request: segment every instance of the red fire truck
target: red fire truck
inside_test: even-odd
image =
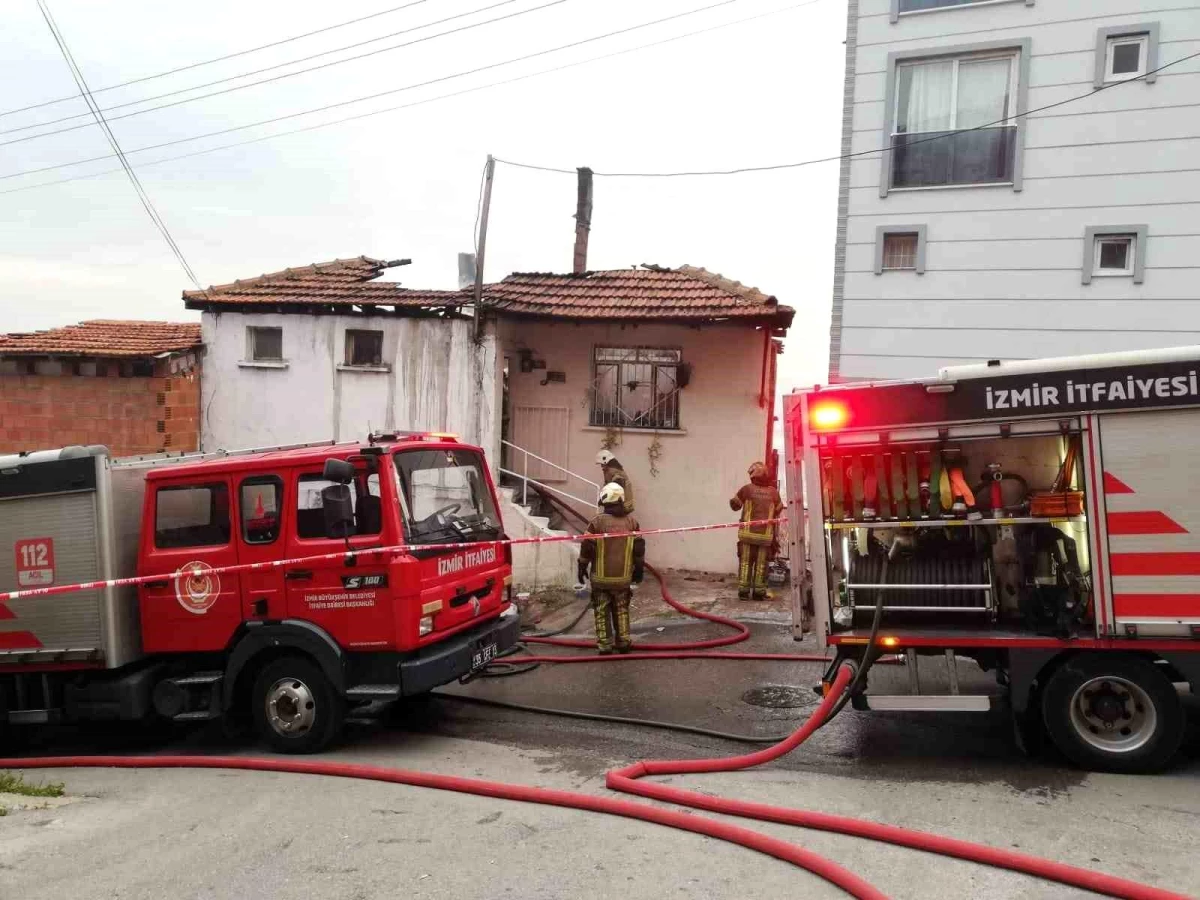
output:
[[[57,721],[166,719],[187,722],[231,715],[252,721],[269,746],[284,752],[316,752],[338,735],[347,707],[418,694],[477,671],[517,641],[519,622],[511,603],[511,550],[504,537],[493,483],[481,450],[438,433],[373,436],[365,443],[320,444],[252,451],[111,459],[103,447],[77,447],[0,457],[0,545],[0,588],[11,591],[142,576],[142,584],[0,601],[0,726]],[[263,568],[220,571],[258,562]]]
[[[1140,772],[1160,768],[1174,756],[1185,730],[1180,690],[1200,691],[1200,506],[1194,489],[1200,477],[1200,347],[952,367],[927,380],[846,384],[802,390],[784,398],[787,481],[793,518],[800,518],[807,498],[807,529],[792,529],[794,631],[814,630],[820,645],[836,650],[830,673],[846,658],[864,662],[851,701],[860,710],[982,711],[1006,697],[1024,741],[1046,733],[1069,758],[1086,767]],[[907,664],[907,692],[871,691],[866,672],[879,653],[901,653]],[[961,656],[996,674],[999,690],[960,690]]]

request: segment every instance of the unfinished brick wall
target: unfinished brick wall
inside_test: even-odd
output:
[[[171,374],[169,366],[159,364],[160,376],[120,376],[118,366],[110,366],[106,375],[71,374],[70,366],[61,374],[0,374],[0,453],[56,448],[71,445],[103,444],[115,457],[162,451],[186,451],[199,449],[200,375],[199,365]]]

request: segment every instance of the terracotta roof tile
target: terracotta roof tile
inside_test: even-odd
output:
[[[200,323],[175,323],[147,321],[93,320],[74,325],[45,331],[0,335],[0,356],[29,355],[46,356],[143,357],[154,356],[164,353],[185,351],[201,345]]]
[[[709,321],[732,318],[766,320],[787,328],[795,312],[765,293],[701,268],[685,266],[675,269],[647,266],[632,269],[588,272],[583,274],[517,273],[484,288],[484,304],[495,311],[508,314],[573,319],[671,320]],[[395,283],[375,280],[388,268],[400,262],[387,262],[363,256],[295,268],[182,294],[188,308],[271,306],[390,306],[396,308],[457,308],[471,303],[471,291],[410,290]]]
[[[209,288],[202,291],[185,291],[182,296],[188,308],[248,306],[385,306],[409,308],[457,307],[469,302],[469,296],[457,291],[411,290],[392,282],[374,281],[388,268],[399,265],[401,261],[384,261],[362,256],[284,270]]]
[[[732,318],[771,319],[786,327],[795,311],[778,303],[775,297],[701,268],[686,266],[675,269],[647,266],[635,269],[598,271],[579,274],[517,273],[485,288],[485,300],[492,309],[512,314],[577,319],[599,319],[708,320]]]

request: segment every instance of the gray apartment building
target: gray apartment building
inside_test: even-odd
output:
[[[829,372],[832,381],[927,376],[941,365],[1200,344],[1200,2],[1182,0],[849,0],[841,173]]]

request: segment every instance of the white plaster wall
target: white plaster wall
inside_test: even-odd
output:
[[[864,154],[851,160],[842,190],[849,214],[839,225],[831,370],[841,378],[927,377],[945,364],[1193,344],[1200,334],[1200,171],[1195,160],[1200,131],[1200,61],[1192,60],[1159,73],[1155,84],[1129,83],[1027,118],[1022,190],[997,186],[898,191],[879,197],[882,157],[867,152],[885,145],[887,54],[1001,40],[1030,39],[1028,108],[1035,108],[1087,93],[1092,89],[1097,31],[1108,26],[1157,22],[1160,28],[1159,66],[1200,50],[1200,2],[1166,4],[1149,0],[1041,0],[960,6],[889,20],[890,0],[850,0],[852,85],[845,117],[844,152]],[[1081,284],[1086,226],[1148,225],[1144,284],[1125,278],[1100,278]],[[873,271],[876,225],[925,224],[927,231],[926,273]]]
[[[202,317],[202,335],[207,351],[202,389],[202,445],[206,449],[266,446],[308,441],[364,439],[370,429],[452,431],[468,442],[482,445],[492,461],[497,439],[497,366],[495,334],[488,333],[479,347],[472,343],[472,322],[462,320],[205,312]],[[346,328],[383,331],[384,371],[349,371],[343,366]],[[285,368],[247,366],[247,328],[252,326],[282,327]]]
[[[746,480],[746,468],[765,453],[767,411],[758,405],[764,334],[751,326],[714,325],[700,328],[658,324],[631,326],[507,321],[500,326],[501,354],[511,356],[510,387],[512,404],[569,408],[568,459],[555,461],[598,482],[600,473],[594,462],[606,429],[588,427],[587,391],[592,379],[592,353],[594,345],[682,347],[683,360],[693,366],[691,383],[679,395],[682,432],[658,431],[662,448],[658,477],[651,477],[647,451],[656,433],[625,428],[615,452],[634,482],[637,518],[645,529],[730,522],[736,518],[727,501]],[[675,536],[652,537],[648,541],[648,560],[667,566],[728,573],[737,567],[734,530]],[[517,350],[527,346],[550,370],[566,372],[566,383],[541,385],[545,370],[521,373],[517,364]],[[572,493],[583,489],[573,482]]]

